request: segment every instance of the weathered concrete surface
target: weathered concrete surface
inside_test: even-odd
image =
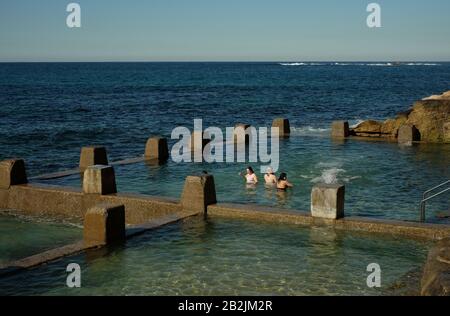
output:
[[[430,251],[424,269],[421,284],[421,295],[428,296],[450,296],[450,237],[437,243]]]
[[[332,123],[332,128],[331,126],[332,131],[331,133],[332,137],[337,138],[345,138],[350,136],[350,134],[349,125],[347,121],[335,121],[333,122]]]
[[[87,211],[84,218],[83,233],[83,238],[84,242],[87,247],[91,246],[104,245],[116,242],[120,242],[125,240],[125,209],[123,205],[116,205],[100,204],[88,210]]]
[[[21,159],[12,159],[8,160],[0,161],[0,189],[9,189],[13,185],[24,184],[28,182],[25,167],[25,162]]]
[[[401,143],[411,143],[416,141],[420,141],[421,136],[419,130],[413,125],[409,125],[405,124],[400,127],[398,131],[398,142]]]
[[[145,150],[145,155],[144,155],[146,159],[152,159],[160,161],[166,161],[169,157],[169,153],[167,140],[166,138],[158,137],[153,137],[148,139]]]
[[[337,184],[318,184],[313,187],[311,193],[311,213],[313,217],[332,219],[339,219],[344,217],[345,186]]]
[[[250,124],[240,123],[239,123],[235,125],[234,130],[234,135],[233,139],[235,144],[242,143],[249,144],[251,140],[251,134],[249,129],[251,126]]]
[[[42,252],[28,257],[5,264],[0,266],[0,275],[18,272],[23,269],[27,269],[62,258],[67,256],[74,255],[88,249],[82,241],[74,243],[57,248]]]
[[[119,204],[123,204],[126,209],[125,215],[127,224],[141,224],[163,215],[167,215],[176,212],[181,211],[181,206],[176,199],[162,198],[136,194],[124,194],[126,193],[108,195],[88,194],[83,194],[80,189],[67,187],[62,187],[39,184],[27,184],[23,185],[12,186],[9,190],[0,190],[0,205],[5,209],[11,209],[20,211],[26,214],[35,215],[41,215],[72,218],[80,220],[84,217],[86,210],[100,203]]]
[[[208,216],[212,217],[216,216],[260,221],[281,224],[295,224],[305,226],[331,226],[336,229],[350,231],[358,231],[372,233],[379,233],[385,235],[403,236],[408,238],[419,239],[439,240],[450,236],[450,225],[434,224],[390,220],[386,220],[358,217],[346,217],[342,219],[336,220],[320,218],[315,218],[305,212],[295,211],[287,211],[283,209],[279,209],[254,205],[220,203],[208,206]]]
[[[188,176],[185,181],[181,199],[181,205],[183,210],[188,211],[194,211],[203,212],[203,213],[207,211],[207,206],[216,203],[216,194],[214,181],[214,177],[211,175],[202,175],[200,176]]]
[[[276,118],[273,120],[272,127],[279,128],[279,137],[289,137],[290,135],[291,130],[290,127],[290,123],[288,119],[284,118]]]
[[[107,155],[106,148],[101,146],[91,146],[89,147],[83,147],[81,150],[79,166],[80,170],[83,171],[88,167],[94,165],[108,165],[108,160]]]
[[[90,166],[85,170],[83,180],[83,192],[86,194],[99,194],[104,195],[117,193],[114,168],[112,166],[98,165],[93,165],[95,166]]]

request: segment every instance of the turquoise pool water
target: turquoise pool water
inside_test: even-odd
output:
[[[187,220],[152,231],[128,241],[126,245],[68,258],[24,273],[0,279],[0,294],[8,295],[228,295],[383,295],[394,282],[410,271],[421,267],[426,257],[428,243],[371,235],[339,232],[328,228],[305,228],[287,225],[274,225],[236,220],[192,218]],[[70,263],[78,263],[81,267],[81,288],[73,289],[66,287],[66,266]],[[381,268],[381,289],[367,288],[366,279],[369,274],[366,270],[369,263],[378,263]]]
[[[13,216],[0,212],[0,265],[5,264],[8,262],[19,259],[47,250],[78,241],[82,239],[82,231],[81,227],[42,219]]]
[[[230,164],[224,163],[209,164],[205,163],[185,163],[177,164],[171,161],[165,165],[157,166],[140,163],[115,167],[118,189],[123,192],[137,192],[145,194],[179,197],[183,188],[184,180],[187,175],[205,170],[214,175],[219,202],[253,203],[305,211],[309,210],[311,188],[317,182],[339,182],[346,185],[346,214],[392,219],[417,220],[419,215],[419,203],[425,190],[450,178],[450,145],[417,145],[410,147],[400,146],[395,143],[350,140],[344,141],[335,141],[329,138],[330,131],[326,129],[294,128],[292,137],[280,142],[280,171],[287,172],[289,180],[296,186],[286,193],[280,193],[261,184],[254,188],[247,188],[237,173],[246,169],[247,164],[239,163]],[[448,218],[441,217],[450,215],[449,195],[446,194],[430,202],[427,207],[427,220],[434,222],[449,222]],[[45,182],[80,187],[80,176],[75,176]],[[259,164],[253,164],[254,170],[259,170]],[[258,174],[261,181],[263,175]]]

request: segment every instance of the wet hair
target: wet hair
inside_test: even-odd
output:
[[[248,166],[247,169],[252,173],[254,173],[254,171],[252,167],[250,166]]]
[[[287,174],[283,172],[284,173],[281,173],[278,179],[278,181],[283,181],[287,179]]]

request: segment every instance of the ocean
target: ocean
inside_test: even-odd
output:
[[[171,130],[179,125],[193,128],[193,118],[203,119],[203,125],[223,128],[240,123],[269,127],[276,116],[289,118],[292,128],[291,138],[280,142],[280,171],[288,172],[288,177],[295,186],[291,191],[282,196],[261,186],[255,189],[246,189],[237,173],[245,169],[246,164],[176,164],[170,161],[164,166],[149,166],[143,163],[116,167],[118,190],[176,197],[180,195],[185,175],[205,170],[215,175],[219,201],[272,205],[295,210],[309,210],[309,196],[312,186],[319,181],[341,182],[346,185],[346,214],[417,220],[418,205],[423,191],[450,178],[450,145],[421,145],[405,148],[392,143],[363,142],[352,140],[341,143],[333,142],[329,136],[331,121],[343,118],[353,124],[369,118],[383,120],[409,108],[418,99],[450,90],[450,63],[409,63],[395,64],[384,62],[345,63],[325,62],[286,63],[266,62],[261,63],[0,63],[0,159],[20,157],[25,159],[29,177],[77,167],[81,146],[102,145],[107,147],[110,161],[142,155],[147,138],[153,135],[168,136],[170,147],[175,141],[170,139]],[[448,197],[443,197],[429,204],[429,221],[439,221],[439,215],[448,210]],[[80,185],[79,175],[48,182],[65,185]]]

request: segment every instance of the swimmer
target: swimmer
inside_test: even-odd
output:
[[[268,167],[266,171],[266,174],[264,175],[265,183],[271,185],[275,185],[277,183],[277,179],[275,174],[274,173],[272,168],[270,167]]]
[[[287,174],[285,173],[281,173],[279,178],[277,182],[277,189],[285,191],[283,190],[286,190],[288,188],[294,187],[293,186],[287,179]]]
[[[253,170],[251,166],[249,166],[246,171],[247,172],[244,176],[242,173],[239,173],[239,175],[244,177],[246,179],[246,183],[249,184],[257,184],[258,182],[257,176],[256,175]]]

